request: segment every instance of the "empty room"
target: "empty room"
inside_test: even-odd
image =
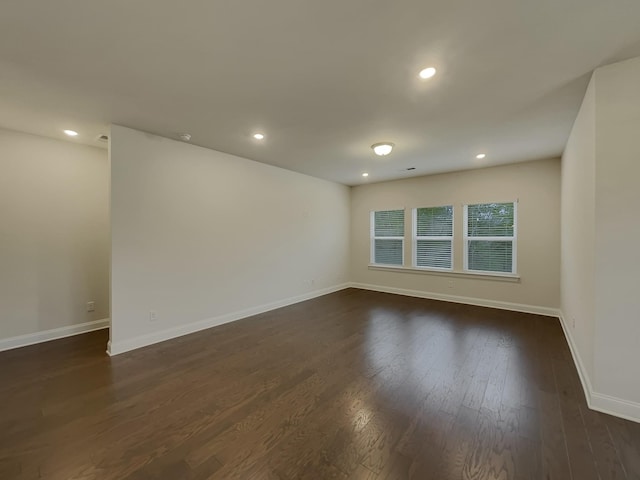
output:
[[[640,480],[640,188],[640,2],[629,0],[458,1],[319,1],[7,0],[0,5],[0,479],[5,480],[296,480]]]

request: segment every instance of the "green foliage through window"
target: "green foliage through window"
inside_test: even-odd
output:
[[[514,228],[514,203],[493,203],[489,204],[468,205],[468,237],[478,237],[513,236]]]
[[[451,236],[453,232],[453,206],[446,206],[442,207],[417,208],[417,236]]]

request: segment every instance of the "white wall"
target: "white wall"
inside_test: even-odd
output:
[[[594,389],[602,393],[637,403],[640,410],[640,236],[640,57],[632,60],[604,67],[596,71],[596,289],[596,341],[595,346],[597,358],[594,377]]]
[[[108,211],[109,168],[106,150],[0,129],[0,341],[0,345],[19,346],[5,340],[12,338],[80,324],[108,317],[109,224]],[[86,301],[96,301],[95,313],[86,313]]]
[[[595,327],[595,158],[595,83],[592,78],[573,128],[562,158],[562,190],[561,293],[562,299],[561,306],[567,327],[571,329],[571,334],[585,369],[590,378],[593,374],[593,355]]]
[[[638,186],[640,171],[640,58],[600,68],[595,71],[563,157],[562,300],[563,320],[580,369],[589,402],[592,408],[640,421],[640,382],[637,375],[640,362],[640,297],[638,293],[640,262],[638,213],[640,209],[640,190]]]
[[[226,154],[116,126],[111,127],[112,309],[111,354],[216,324],[242,314],[335,287],[348,281],[349,231],[349,188],[344,186]],[[150,321],[150,311],[157,312],[157,321]]]
[[[560,163],[558,159],[540,161],[407,179],[352,187],[351,230],[352,245],[351,266],[352,282],[381,287],[430,293],[437,297],[454,296],[480,300],[485,303],[532,306],[540,310],[559,308],[560,223],[559,218],[560,192]],[[463,203],[504,202],[518,200],[518,273],[521,277],[520,282],[507,282],[487,279],[387,271],[369,268],[370,252],[370,211],[405,207],[405,265],[411,266],[411,209],[417,207],[454,205],[454,269],[461,272],[463,244],[462,237]]]

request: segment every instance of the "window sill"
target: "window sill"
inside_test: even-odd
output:
[[[420,274],[441,276],[463,278],[472,278],[496,281],[509,282],[516,283],[520,282],[520,276],[516,274],[511,274],[470,272],[439,270],[411,267],[389,266],[373,264],[369,264],[367,269],[371,270],[388,271],[403,273]]]

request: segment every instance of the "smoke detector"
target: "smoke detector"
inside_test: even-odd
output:
[[[190,141],[191,137],[191,134],[187,133],[183,133],[179,135],[179,138],[183,141],[187,142]]]

